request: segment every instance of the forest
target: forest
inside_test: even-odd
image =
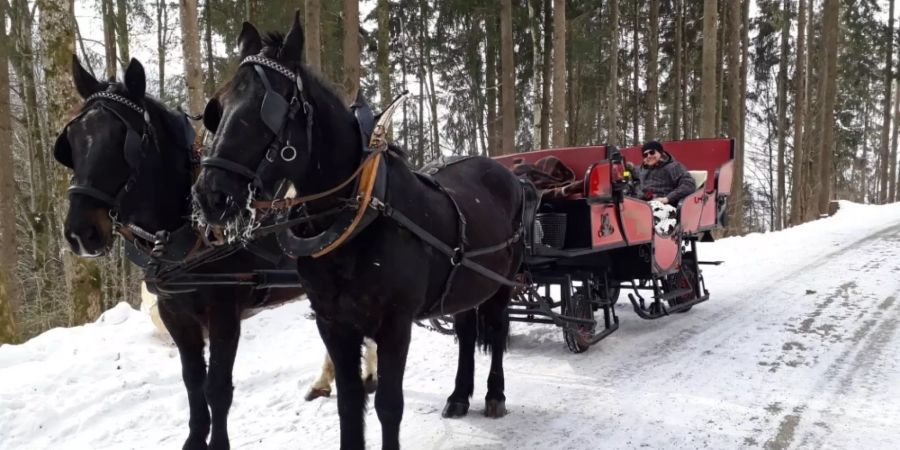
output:
[[[735,184],[730,202],[728,235],[778,230],[828,215],[833,200],[842,199],[865,203],[891,203],[900,195],[897,166],[900,90],[894,86],[900,59],[895,0],[160,0],[0,0],[0,311],[0,343],[20,342],[51,328],[86,324],[120,301],[140,303],[140,273],[117,248],[110,258],[79,259],[69,251],[62,234],[69,173],[52,159],[55,137],[82,104],[71,81],[72,54],[99,79],[120,77],[130,60],[137,57],[148,71],[148,93],[193,116],[202,113],[205,101],[238,66],[237,36],[245,20],[262,30],[287,31],[294,11],[299,9],[306,32],[305,61],[343,94],[349,105],[359,89],[378,110],[403,90],[412,93],[395,118],[393,139],[409,151],[415,165],[457,154],[494,156],[543,148],[607,144],[625,146],[651,141],[727,136],[735,139]]]

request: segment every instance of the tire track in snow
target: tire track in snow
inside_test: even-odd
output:
[[[896,299],[900,291],[897,284],[872,286],[875,291],[888,286],[893,293],[879,299],[879,295],[851,280],[844,283],[815,306],[814,310],[805,316],[799,327],[788,325],[786,331],[802,336],[799,344],[802,353],[815,353],[816,345],[823,351],[821,355],[813,355],[813,361],[806,365],[816,368],[819,359],[828,359],[830,350],[840,352],[838,356],[832,358],[825,370],[813,375],[818,377],[810,392],[794,406],[793,413],[783,416],[775,435],[766,442],[765,448],[790,448],[795,436],[801,436],[796,448],[820,448],[832,446],[843,448],[849,436],[835,436],[834,426],[852,420],[856,426],[860,421],[867,422],[870,410],[859,411],[857,404],[874,406],[878,408],[891,407],[880,403],[871,385],[890,385],[892,374],[873,375],[883,360],[887,349],[891,346],[900,327],[900,308],[896,308]],[[858,269],[847,270],[843,276],[856,277],[857,272],[880,272],[890,278],[881,265],[884,261],[900,259],[896,246],[883,244],[898,240],[900,234],[883,236],[875,250],[871,243],[859,248],[860,254],[869,256]],[[875,432],[873,439],[877,439],[877,432],[893,429],[888,422],[869,421]],[[863,390],[861,401],[850,395],[852,390]],[[871,444],[861,446],[850,444],[851,448],[872,448]],[[872,300],[870,305],[859,306],[860,300]],[[835,331],[843,330],[846,334],[840,335]],[[818,327],[813,328],[813,324],[818,322]],[[854,405],[846,406],[852,400]]]
[[[613,376],[624,376],[631,373],[643,366],[668,362],[674,353],[681,357],[686,346],[700,340],[701,348],[693,348],[702,352],[709,349],[702,345],[707,342],[721,342],[722,338],[733,335],[735,329],[745,328],[747,320],[762,316],[766,313],[772,314],[773,309],[787,309],[764,301],[754,301],[769,296],[773,287],[788,284],[794,284],[803,274],[836,260],[850,252],[859,251],[860,246],[870,245],[892,235],[900,235],[900,223],[872,233],[849,244],[845,247],[829,253],[794,270],[751,292],[738,296],[727,308],[716,305],[715,292],[711,292],[711,300],[701,304],[685,315],[659,319],[659,321],[671,321],[674,325],[668,328],[678,327],[676,322],[690,320],[698,323],[678,329],[659,330],[669,334],[656,345],[638,352],[622,364],[614,371]],[[704,313],[700,319],[693,319],[700,312]],[[690,356],[698,356],[696,351]],[[709,308],[716,308],[712,313]]]

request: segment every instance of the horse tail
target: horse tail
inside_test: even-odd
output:
[[[507,311],[511,293],[511,287],[503,286],[491,298],[476,309],[476,343],[483,352],[505,352],[508,346],[510,322]]]

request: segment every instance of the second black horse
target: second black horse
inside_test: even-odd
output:
[[[366,395],[359,377],[360,344],[365,335],[377,341],[379,382],[374,404],[382,427],[383,449],[399,449],[399,432],[404,407],[403,386],[412,322],[418,318],[453,313],[460,348],[455,388],[444,409],[445,418],[466,415],[473,390],[474,354],[477,342],[493,352],[484,409],[487,416],[498,417],[506,414],[502,360],[508,338],[509,324],[506,311],[514,285],[505,281],[517,275],[524,257],[523,220],[526,195],[520,182],[509,170],[489,158],[475,157],[449,165],[433,174],[430,180],[413,172],[398,152],[382,153],[384,165],[378,172],[383,190],[369,206],[379,214],[353,224],[358,191],[351,182],[339,189],[346,180],[371,181],[361,174],[360,165],[373,160],[357,121],[339,97],[303,65],[304,34],[297,16],[287,36],[272,34],[263,39],[252,25],[245,23],[238,41],[242,63],[233,78],[210,100],[203,117],[208,128],[216,131],[210,154],[194,188],[194,199],[207,223],[233,230],[236,224],[246,224],[256,196],[272,196],[279,188],[279,181],[290,181],[300,198],[307,197],[303,212],[318,220],[294,230],[296,239],[325,244],[327,255],[317,247],[298,257],[298,271],[314,308],[320,334],[335,364],[342,449],[364,449],[364,414]],[[345,241],[328,237],[350,231],[355,235]],[[465,259],[488,271],[479,273]]]

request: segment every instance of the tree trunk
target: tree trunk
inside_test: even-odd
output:
[[[744,160],[746,153],[746,120],[747,108],[743,107],[747,102],[748,71],[750,64],[749,52],[750,44],[749,38],[750,20],[750,0],[742,0],[742,7],[741,48],[740,92],[740,124],[739,139],[736,143],[737,149],[736,153],[740,159],[740,177],[743,182],[744,176]],[[742,203],[744,195],[742,189],[740,192]]]
[[[881,162],[879,172],[881,181],[879,189],[879,195],[878,199],[879,203],[884,203],[888,201],[889,171],[890,162],[889,159],[889,142],[891,119],[891,115],[892,71],[893,41],[894,8],[895,0],[889,0],[889,16],[888,27],[885,33],[886,46],[885,51],[885,58],[884,81],[885,93],[883,99],[883,116],[881,133],[880,150]]]
[[[711,138],[716,137],[716,95],[717,91],[716,80],[717,53],[716,49],[717,39],[717,0],[704,0],[703,35],[702,74],[701,86],[702,104],[701,108],[702,114],[700,128],[700,138]],[[741,186],[740,181],[736,177],[733,184],[739,190]],[[729,10],[737,10],[737,8],[729,8]]]
[[[424,30],[421,29],[424,18],[420,17],[420,28],[418,33],[416,46],[418,53],[417,75],[418,83],[418,92],[417,143],[416,147],[422,163],[426,162],[431,160],[426,156],[424,114],[425,84],[424,45]],[[423,15],[422,5],[420,2],[419,16]]]
[[[73,0],[38,0],[37,5],[41,13],[39,31],[44,43],[43,71],[47,94],[46,102],[50,127],[55,130],[61,129],[68,118],[68,112],[79,104],[79,99],[74,89],[70,76],[71,56],[75,50],[75,38]],[[76,258],[68,251],[64,259],[66,263],[66,277],[69,282],[72,307],[71,323],[78,325],[94,320],[99,316],[102,300],[100,288],[102,285],[99,267],[95,261],[83,258]],[[67,185],[65,178],[60,176],[56,186],[57,198],[64,198]]]
[[[806,119],[807,100],[806,95],[806,23],[807,19],[806,12],[806,0],[799,0],[798,13],[798,28],[797,51],[794,79],[794,119],[793,140],[794,148],[792,160],[792,180],[790,223],[793,227],[802,223],[803,188],[804,184],[803,178],[804,160],[804,126]]]
[[[610,0],[609,5],[610,10],[609,15],[610,16],[609,27],[611,34],[609,45],[610,50],[609,63],[608,93],[607,100],[608,109],[607,118],[608,137],[607,142],[608,145],[617,145],[617,127],[618,107],[617,103],[618,97],[618,70],[619,36],[619,11],[618,0]]]
[[[430,122],[432,154],[437,158],[441,156],[438,111],[437,105],[438,103],[434,80],[434,70],[432,60],[431,38],[429,34],[429,18],[428,2],[423,0],[421,3],[421,16],[422,43],[424,54],[424,59],[419,63],[423,64],[427,72],[428,92],[429,92]]]
[[[198,30],[198,19],[197,0],[180,0],[180,5],[182,36],[182,45],[184,57],[184,70],[188,96],[188,106],[190,114],[198,114],[203,111],[204,105],[202,67],[200,57],[200,44]],[[200,122],[195,122],[194,127],[199,133],[201,126]]]
[[[888,203],[896,202],[898,197],[897,190],[897,162],[898,140],[898,136],[900,136],[900,86],[898,86],[894,98],[894,122],[892,134],[891,147],[889,158],[889,174],[888,199]],[[900,45],[898,45],[898,52],[900,52]]]
[[[862,154],[861,158],[854,163],[854,170],[856,177],[856,185],[858,189],[857,195],[854,197],[857,202],[861,203],[865,202],[866,196],[866,188],[867,184],[870,179],[867,175],[868,152],[869,148],[870,112],[871,106],[871,102],[865,102],[863,115]],[[867,80],[863,94],[865,98],[869,98],[871,80]]]
[[[515,67],[513,53],[512,18],[512,0],[501,0],[501,12],[500,16],[501,30],[501,84],[502,106],[502,147],[501,154],[510,154],[515,152]]]
[[[158,72],[159,94],[160,99],[164,99],[165,87],[165,80],[166,50],[168,27],[168,16],[166,0],[157,0],[157,44],[158,66]]]
[[[639,31],[639,14],[641,2],[634,2],[633,21],[632,48],[633,46],[632,81],[633,106],[632,109],[632,124],[633,134],[632,141],[633,145],[638,145],[640,137],[639,132],[640,99],[639,90],[639,58],[640,52]]]
[[[659,0],[650,0],[649,20],[648,24],[649,28],[647,35],[649,53],[648,58],[647,79],[648,91],[647,104],[646,108],[647,112],[647,116],[645,120],[645,135],[647,140],[657,139],[658,97],[658,60],[659,32],[658,28],[659,12]]]
[[[347,105],[351,104],[355,100],[356,94],[360,86],[360,75],[361,71],[360,64],[359,25],[359,0],[344,0],[343,7],[343,75],[344,98]]]
[[[259,6],[257,0],[245,0],[245,16],[247,21],[252,23],[256,23],[259,19]]]
[[[493,16],[489,15],[485,17],[485,54],[486,58],[485,69],[486,69],[485,80],[487,108],[487,113],[488,155],[494,155],[500,150],[500,146],[497,125],[497,78],[496,57],[497,53],[495,20]]]
[[[376,61],[377,71],[379,78],[379,93],[382,109],[387,108],[393,97],[391,89],[390,44],[390,5],[388,0],[378,0],[377,7],[377,21],[378,25],[377,36],[377,56]]]
[[[484,124],[485,114],[483,60],[481,45],[484,39],[481,18],[476,14],[470,14],[467,18],[467,27],[469,35],[467,42],[467,49],[469,64],[468,70],[472,78],[471,91],[470,95],[473,100],[474,114],[472,118],[476,142],[472,150],[473,154],[480,155],[487,155],[487,135]]]
[[[212,44],[212,12],[210,0],[204,0],[204,11],[205,21],[204,26],[205,36],[204,36],[206,59],[206,69],[205,92],[208,99],[213,96],[216,86],[214,60],[214,52]]]
[[[307,65],[321,72],[322,70],[321,50],[322,46],[321,35],[321,0],[305,0],[305,52]]]
[[[553,17],[551,0],[543,0],[543,13],[544,27],[542,65],[542,84],[541,107],[541,117],[540,121],[542,125],[540,140],[540,148],[549,148],[550,144],[551,110],[551,88],[553,79],[551,75],[552,55],[554,42],[553,37]]]
[[[116,43],[116,18],[113,4],[113,0],[101,0],[101,13],[103,20],[105,52],[106,74],[107,79],[114,79],[116,76],[117,66]]]
[[[727,8],[727,22],[725,26],[728,31],[726,53],[729,78],[727,97],[728,109],[728,132],[734,137],[736,150],[735,154],[733,179],[729,203],[730,209],[729,226],[732,234],[741,234],[743,230],[743,217],[744,213],[743,196],[743,173],[744,169],[743,140],[741,121],[743,106],[741,102],[741,88],[740,83],[742,68],[740,61],[740,50],[742,19],[742,9],[735,7]],[[704,121],[710,119],[707,115],[708,98],[704,98]],[[706,134],[701,137],[714,137],[715,129],[706,128],[706,131],[714,134]],[[704,79],[707,74],[707,62],[704,58]],[[707,85],[704,80],[703,86],[705,97],[707,92]],[[704,57],[706,56],[706,43],[704,43]],[[713,66],[711,75],[715,76],[715,70]],[[711,111],[715,116],[715,104]],[[704,22],[704,30],[708,23]]]
[[[777,91],[778,125],[777,187],[777,193],[775,205],[775,221],[772,225],[776,231],[783,228],[785,222],[784,217],[786,209],[785,197],[786,193],[786,179],[785,156],[786,136],[788,131],[786,110],[787,110],[786,94],[788,78],[787,73],[787,64],[789,48],[790,20],[790,5],[789,0],[784,0],[782,14],[782,26],[781,45]]]
[[[6,17],[8,13],[5,0],[0,0],[0,344],[17,342],[16,316],[22,305],[21,297],[15,272],[18,260],[17,256],[15,186],[10,107],[9,56],[12,52],[11,39],[6,32]]]
[[[539,145],[542,125],[541,119],[542,111],[542,100],[541,96],[542,82],[542,70],[537,69],[541,66],[541,57],[542,51],[541,46],[540,15],[535,7],[535,1],[531,0],[527,0],[528,15],[530,32],[532,39],[532,64],[534,75],[532,85],[532,100],[533,104],[532,119],[532,148]],[[536,1],[540,6],[540,0]]]
[[[19,51],[10,54],[23,96],[28,133],[27,139],[29,178],[31,187],[29,209],[26,218],[31,236],[33,268],[37,275],[35,295],[42,299],[44,285],[50,280],[43,275],[52,249],[52,231],[50,225],[54,221],[51,199],[54,187],[48,169],[46,157],[44,133],[41,128],[47,125],[39,113],[35,67],[35,53],[33,49],[33,24],[26,0],[14,0],[13,16],[14,20],[12,29]]]
[[[122,69],[123,74],[130,60],[128,18],[128,9],[126,0],[116,0],[115,25],[120,64]]]
[[[715,127],[715,131],[717,135],[726,128],[723,120],[724,110],[726,106],[725,101],[725,93],[726,89],[725,80],[725,53],[728,39],[730,39],[731,35],[728,29],[729,26],[725,9],[726,1],[718,0],[718,17],[720,20],[717,31],[716,54],[716,84],[716,98],[715,102],[716,108]],[[728,134],[734,134],[733,130]]]
[[[673,75],[674,81],[671,88],[673,101],[671,107],[670,139],[677,140],[681,137],[680,126],[681,128],[681,97],[684,87],[683,70],[684,60],[682,48],[683,46],[683,9],[682,4],[683,0],[674,0],[675,22],[674,53],[674,60]],[[651,39],[657,40],[651,36]],[[651,0],[655,2],[658,0]]]
[[[553,11],[553,84],[552,107],[552,146],[557,147],[565,146],[566,140],[566,39],[567,32],[566,0],[554,0]]]
[[[836,94],[837,64],[837,53],[839,26],[840,0],[825,0],[823,26],[825,50],[825,56],[822,60],[823,69],[820,77],[823,81],[823,88],[820,96],[824,97],[820,119],[822,140],[820,151],[819,184],[817,188],[818,197],[817,216],[827,212],[831,198],[831,191],[833,171],[834,125],[833,113]]]

